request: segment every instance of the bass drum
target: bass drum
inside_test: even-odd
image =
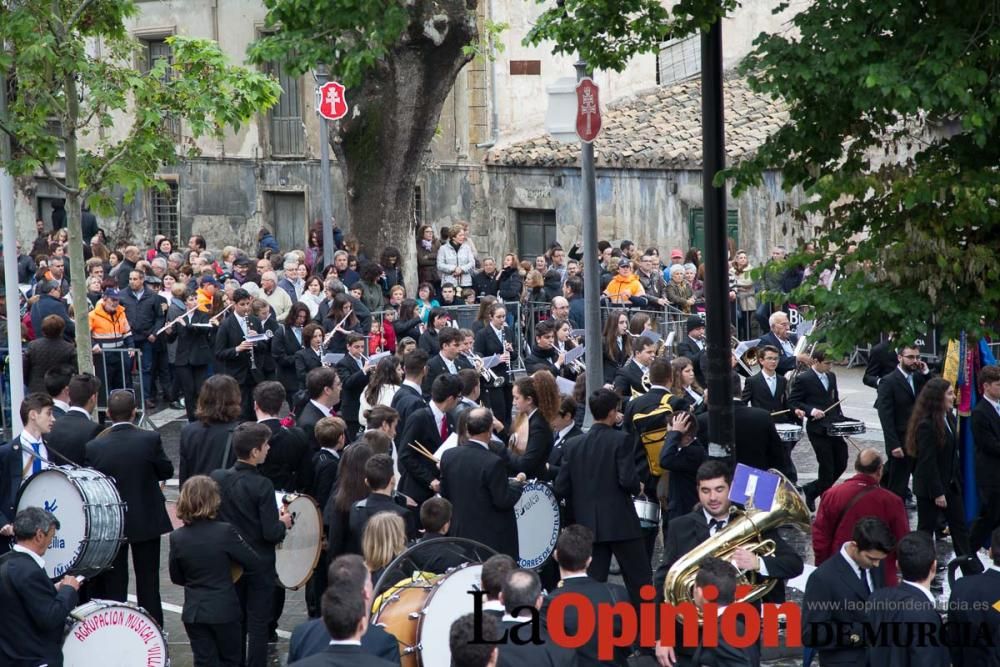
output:
[[[128,603],[95,599],[74,609],[70,614],[63,644],[64,667],[135,667],[139,665],[146,667],[168,667],[170,663],[166,639],[158,624],[141,607]]]
[[[381,625],[400,642],[401,667],[438,667],[451,665],[449,638],[452,623],[463,615],[474,612],[474,597],[469,593],[481,590],[482,563],[467,563],[444,574],[430,579],[415,577],[387,590],[374,604],[372,622]]]
[[[124,505],[112,479],[93,469],[83,468],[53,467],[32,476],[21,485],[15,505],[18,512],[28,507],[38,507],[50,512],[59,520],[60,525],[44,557],[46,574],[53,579],[69,574],[93,577],[110,566],[124,537]]]
[[[305,495],[276,492],[276,500],[280,511],[283,504],[292,518],[292,527],[286,531],[285,539],[275,548],[275,566],[279,582],[286,589],[297,590],[307,583],[318,563],[322,547],[323,525],[322,516],[315,500]]]
[[[558,502],[550,485],[542,482],[533,481],[523,486],[522,493],[514,508],[517,526],[519,553],[519,568],[539,568],[553,553],[560,530],[560,515]]]

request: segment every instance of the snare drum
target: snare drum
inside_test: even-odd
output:
[[[284,588],[296,590],[306,584],[317,564],[321,553],[323,530],[322,515],[315,500],[306,495],[275,493],[280,513],[282,506],[292,517],[292,527],[287,530],[284,540],[275,547],[275,564],[278,580]]]
[[[523,568],[534,568],[542,565],[553,553],[560,529],[560,515],[558,502],[551,487],[545,483],[534,481],[523,486],[522,494],[514,507],[517,527],[519,550],[519,566]]]
[[[383,625],[400,643],[401,667],[437,667],[451,664],[449,637],[452,623],[460,617],[474,611],[474,598],[469,592],[481,590],[482,563],[468,563],[432,579],[414,579],[397,585],[380,598],[378,606],[374,610],[373,622]]]
[[[633,504],[640,521],[640,526],[645,529],[652,528],[658,528],[660,523],[661,509],[659,503],[650,501],[641,497],[633,497]]]
[[[802,426],[795,424],[791,424],[784,423],[780,424],[774,424],[780,438],[784,442],[789,442],[796,443],[801,439],[802,433]]]
[[[843,420],[828,425],[827,430],[827,434],[831,436],[848,436],[864,434],[866,431],[865,423],[859,420]]]
[[[131,603],[100,600],[92,600],[87,603],[77,607],[70,613],[63,645],[64,667],[134,667],[139,664],[148,667],[165,667],[169,665],[167,643],[160,627],[143,609]]]
[[[15,505],[18,512],[28,507],[38,507],[50,512],[59,520],[60,525],[44,557],[47,576],[54,579],[69,574],[93,577],[110,566],[124,537],[124,506],[113,480],[94,469],[84,468],[52,467],[32,476],[21,485]]]

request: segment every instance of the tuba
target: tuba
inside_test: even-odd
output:
[[[631,391],[632,391],[632,399],[643,395],[649,391],[651,387],[651,382],[649,373],[648,368],[642,375],[641,382],[643,389],[641,392],[633,387]]]
[[[754,372],[752,368],[759,365],[756,348],[749,348],[742,355],[737,357],[737,361],[748,376],[752,376]],[[731,347],[735,357],[736,351],[741,342],[735,336],[731,338]]]
[[[678,559],[668,570],[664,585],[664,596],[666,601],[674,605],[684,602],[693,602],[695,579],[702,557],[711,556],[728,561],[732,553],[739,548],[750,550],[759,557],[773,555],[775,548],[773,540],[763,539],[762,534],[781,525],[792,524],[804,531],[810,530],[810,514],[803,499],[792,483],[777,470],[769,470],[780,477],[772,509],[766,511],[756,509],[749,505],[743,512],[731,507],[731,517],[727,526]],[[738,585],[751,585],[750,593],[740,598],[736,602],[752,602],[765,596],[776,585],[776,579],[760,582],[754,572],[741,573],[738,579]]]

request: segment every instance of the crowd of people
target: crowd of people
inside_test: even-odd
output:
[[[29,393],[19,408],[25,430],[0,451],[0,550],[13,549],[0,559],[0,615],[18,614],[26,631],[0,634],[0,655],[29,664],[60,664],[60,627],[73,607],[88,599],[126,600],[131,552],[138,604],[162,625],[159,577],[161,538],[169,533],[169,578],[186,592],[182,617],[197,665],[264,665],[284,606],[285,588],[276,581],[275,552],[293,521],[275,502],[275,490],[310,495],[322,511],[324,547],[305,591],[309,621],[293,634],[290,657],[296,665],[400,664],[398,642],[369,620],[374,585],[382,592],[402,578],[392,563],[414,543],[421,544],[419,570],[442,576],[463,563],[445,546],[448,537],[474,540],[497,553],[483,564],[482,583],[495,612],[484,631],[463,617],[451,628],[454,665],[598,664],[596,638],[573,652],[552,643],[474,647],[465,640],[476,631],[499,636],[528,608],[540,609],[563,591],[576,590],[596,604],[612,600],[641,605],[644,586],[653,585],[659,602],[672,565],[734,521],[730,491],[735,463],[776,471],[798,484],[792,452],[800,437],[782,437],[803,424],[818,464],[817,478],[797,488],[810,514],[816,566],[805,592],[805,619],[863,625],[870,613],[840,614],[820,602],[908,594],[927,613],[935,571],[934,537],[949,536],[967,580],[985,576],[976,554],[1000,523],[996,483],[982,475],[983,512],[970,531],[965,524],[951,385],[928,368],[916,346],[899,340],[873,348],[865,380],[875,386],[886,451],[858,450],[853,477],[838,483],[850,459],[836,374],[822,344],[801,352],[786,313],[758,295],[790,291],[810,268],[783,266],[784,249],[775,248],[760,280],[753,279],[747,253],[730,244],[730,305],[738,337],[757,339],[758,374],[740,374],[734,354],[736,445],[721,452],[709,445],[701,264],[699,251],[639,249],[632,242],[600,243],[593,259],[556,244],[529,263],[509,253],[498,262],[477,252],[463,223],[438,236],[425,225],[416,237],[418,285],[404,285],[401,251],[387,247],[375,256],[337,233],[332,265],[323,266],[322,230],[311,229],[308,249],[281,249],[265,229],[253,253],[230,246],[215,254],[195,235],[182,253],[165,237],[144,252],[132,244],[110,252],[99,228],[90,233],[85,268],[96,374],[76,373],[64,230],[45,233],[18,265],[25,290],[25,380]],[[91,468],[114,479],[126,508],[124,541],[110,569],[86,580],[42,581],[30,564],[40,562],[60,522],[45,509],[15,509],[18,487],[43,470],[62,463]],[[785,583],[803,572],[804,560],[775,529],[761,534],[775,546],[768,555],[737,547],[726,560],[705,558],[695,587],[716,586],[725,605],[745,572],[772,584],[763,603],[785,601]],[[536,569],[518,568],[519,528],[514,509],[528,480],[545,482],[560,501],[561,529],[553,557]],[[900,648],[888,654],[858,641],[812,635],[804,625],[803,642],[817,651],[820,664],[948,664],[955,656]],[[176,516],[184,526],[172,531],[160,485],[175,473],[157,432],[135,427],[137,413],[166,405],[184,411],[188,421],[180,435]],[[634,647],[662,664],[758,665],[757,651],[661,644],[618,648],[613,664],[625,664]],[[980,466],[989,466],[1000,449],[1000,367],[983,370],[984,397],[973,417]],[[604,328],[587,337],[583,321],[583,273],[592,264],[601,274]],[[577,346],[602,356],[605,384],[588,392]],[[683,338],[667,346],[657,325],[680,315]],[[636,497],[660,506],[661,516],[651,524],[635,514]],[[625,588],[606,583],[615,556]],[[953,595],[982,596],[989,586],[955,588]],[[906,504],[917,509],[917,531],[910,530]],[[841,581],[849,571],[858,585],[846,593]],[[594,424],[581,430],[585,402]],[[663,558],[654,561],[656,540],[663,541]],[[12,579],[2,563],[27,574]],[[234,584],[231,564],[243,570]]]

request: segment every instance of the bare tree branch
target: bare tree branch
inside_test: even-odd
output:
[[[67,32],[72,30],[84,11],[93,3],[93,0],[84,0],[77,8],[65,24]]]
[[[88,186],[81,191],[81,197],[85,198],[92,192],[99,189],[100,183],[109,168],[126,155],[131,146],[129,142],[131,136],[121,143],[120,148],[115,154],[108,158],[98,171],[88,181]]]

